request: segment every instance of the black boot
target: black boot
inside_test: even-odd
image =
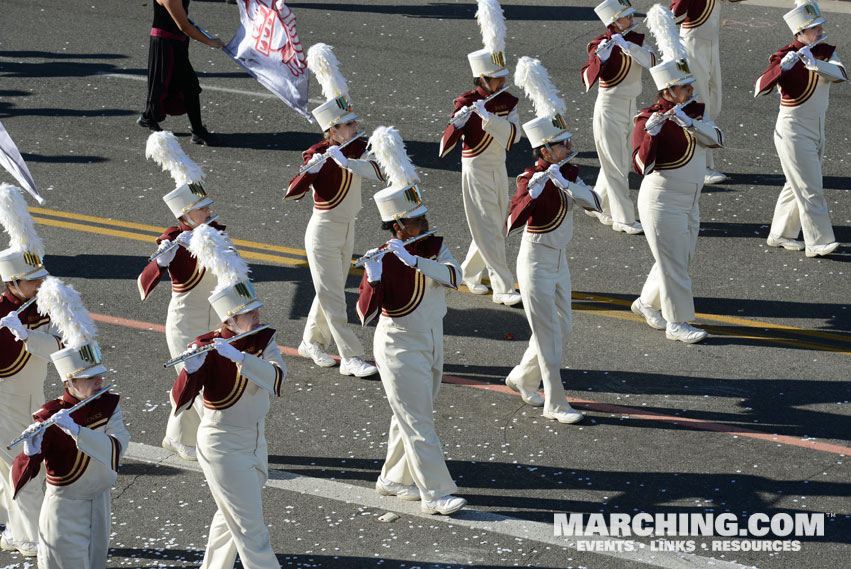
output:
[[[147,118],[143,114],[139,116],[136,122],[137,125],[141,127],[150,129],[152,131],[163,131],[159,124],[155,121]]]
[[[194,144],[209,146],[219,146],[219,141],[215,134],[210,132],[203,125],[201,128],[192,130],[191,142]]]

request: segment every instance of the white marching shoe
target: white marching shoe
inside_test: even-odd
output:
[[[515,291],[516,292],[504,293],[493,293],[493,302],[497,304],[502,304],[506,306],[513,306],[521,302],[522,300],[520,293]]]
[[[0,548],[7,551],[16,551],[25,557],[37,557],[37,543],[31,542],[17,541],[13,539],[9,530],[4,529],[0,538]]]
[[[639,297],[631,304],[631,311],[636,314],[644,318],[647,324],[653,328],[659,330],[665,330],[667,324],[662,315],[661,310],[657,310],[646,304]]]
[[[375,489],[378,494],[384,496],[394,496],[404,500],[413,501],[417,501],[421,499],[420,492],[416,485],[405,485],[387,480],[380,475],[376,482]]]
[[[377,373],[378,371],[377,367],[366,362],[360,357],[353,357],[349,358],[341,358],[340,368],[339,369],[341,375],[354,376],[361,378],[368,377]]]
[[[686,322],[668,322],[666,329],[666,339],[681,341],[688,344],[696,343],[705,339],[709,334],[705,331],[697,328]]]
[[[197,461],[197,456],[196,447],[185,445],[173,440],[166,436],[161,442],[161,446],[165,449],[173,452],[179,455],[183,459],[189,461]]]
[[[300,356],[308,359],[312,359],[315,364],[321,367],[332,367],[337,363],[334,359],[326,353],[324,349],[317,343],[309,343],[303,340],[298,347],[298,352]]]
[[[720,183],[725,181],[729,178],[727,175],[717,171],[713,169],[707,168],[705,174],[704,180],[704,184],[711,185]]]
[[[797,251],[801,251],[805,249],[805,245],[803,241],[773,235],[769,235],[766,241],[766,244],[771,247],[781,247],[787,250]]]
[[[555,420],[565,424],[574,424],[579,422],[586,418],[584,414],[574,409],[569,404],[565,404],[567,408],[552,412],[544,412],[542,417],[549,419]]]
[[[637,235],[643,233],[643,227],[639,221],[635,221],[633,224],[629,224],[618,222],[613,222],[612,226],[615,231],[619,232],[623,232],[629,235]]]
[[[430,515],[438,513],[442,515],[449,515],[456,512],[462,508],[467,504],[467,500],[460,497],[450,495],[431,501],[422,501],[421,506],[421,511],[426,514]]]
[[[807,246],[806,248],[805,255],[810,258],[814,257],[827,255],[833,252],[838,248],[839,244],[838,242],[834,242],[823,245],[813,246]]]
[[[468,288],[471,293],[478,295],[483,295],[489,293],[489,288],[485,285],[479,282],[480,283],[467,282],[465,281],[461,283]]]
[[[509,377],[505,377],[505,384],[514,391],[520,394],[522,400],[527,404],[534,407],[543,407],[545,402],[544,398],[536,391],[530,391],[523,389]]]
[[[589,216],[595,218],[603,224],[609,226],[613,225],[613,218],[609,215],[599,212],[591,210],[584,210],[585,214]]]

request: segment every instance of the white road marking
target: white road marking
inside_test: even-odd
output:
[[[554,535],[552,524],[529,521],[468,508],[452,516],[426,515],[421,512],[419,502],[411,502],[380,496],[370,488],[341,482],[310,477],[282,470],[270,469],[267,487],[353,504],[381,511],[392,511],[404,515],[424,518],[434,522],[441,522],[480,531],[487,531],[521,539],[534,541],[557,547],[576,549],[575,539],[568,540]],[[599,551],[595,554],[667,569],[742,569],[746,566],[735,563],[686,553],[653,551],[648,546],[633,552]],[[149,463],[161,464],[183,470],[201,472],[198,462],[189,462],[162,448],[131,442],[123,458]],[[582,538],[592,542],[595,538]]]

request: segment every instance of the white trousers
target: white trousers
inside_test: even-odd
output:
[[[271,544],[270,534],[264,521],[261,496],[261,490],[267,478],[268,464],[268,454],[263,423],[250,427],[239,427],[202,422],[198,432],[198,460],[218,508],[210,525],[208,541],[201,569],[233,569],[238,552],[243,568],[248,569],[276,569],[280,568]]]
[[[567,400],[561,377],[561,365],[564,342],[572,330],[571,293],[571,283],[565,248],[557,249],[525,240],[521,241],[517,264],[517,271],[524,310],[532,332],[529,344],[519,364],[513,368],[509,375],[512,381],[526,390],[537,390],[543,381],[545,396],[544,412],[551,413],[567,409]]]
[[[472,159],[462,158],[462,195],[466,216],[472,239],[467,255],[461,266],[464,281],[479,284],[487,271],[494,294],[507,294],[515,291],[514,279],[506,259],[504,222],[507,216],[509,200],[508,178],[504,163],[494,163],[492,168],[474,167],[467,162]]]
[[[652,174],[644,178],[639,194],[638,207],[647,241],[655,260],[641,293],[641,301],[660,311],[667,322],[686,322],[694,320],[695,315],[689,267],[695,253],[699,229],[699,197],[703,182],[698,184],[666,179]]]
[[[387,453],[381,476],[390,481],[405,485],[415,484],[419,489],[423,500],[431,501],[454,493],[458,489],[449,473],[435,426],[433,413],[435,400],[441,384],[443,365],[443,337],[442,324],[427,331],[414,331],[396,327],[389,319],[381,317],[374,338],[374,353],[384,389],[393,414],[388,435]]]
[[[770,233],[782,237],[796,239],[802,229],[805,243],[810,247],[834,242],[835,238],[829,215],[828,205],[823,192],[822,163],[825,144],[824,124],[803,124],[792,114],[781,110],[775,128],[774,141],[786,180],[775,207]]]
[[[694,86],[699,102],[705,103],[704,117],[709,118],[717,123],[722,105],[722,82],[719,41],[692,37],[682,37],[682,42],[688,56],[689,67],[695,79]],[[713,150],[706,148],[706,168],[714,168]]]
[[[195,447],[197,443],[197,431],[204,411],[202,394],[199,394],[191,406],[179,415],[175,416],[174,412],[176,407],[169,392],[169,399],[171,407],[171,411],[167,420],[166,431],[166,435],[169,439],[191,447]],[[175,368],[182,371],[183,364],[178,364]]]
[[[39,526],[38,565],[39,569],[104,569],[106,565],[111,524],[110,513],[110,493],[108,489],[97,494],[92,499],[71,499],[59,496],[57,492],[65,492],[68,487],[59,487],[47,485]],[[31,480],[29,486],[35,483]]]
[[[10,476],[13,462],[22,449],[23,444],[9,451],[5,448],[8,442],[19,436],[32,422],[31,410],[39,408],[44,402],[44,397],[41,393],[43,378],[33,388],[34,394],[16,394],[5,388],[0,390],[0,435],[5,442],[0,447],[0,501],[7,517],[6,528],[15,540],[36,543],[38,539],[38,528],[40,511],[44,495],[43,485],[45,477],[43,467],[39,472],[37,478],[31,481],[21,490],[16,499],[12,499],[14,492]]]
[[[354,242],[354,220],[346,221],[328,220],[314,213],[308,224],[305,237],[305,245],[311,275],[316,293],[309,312],[303,336],[305,342],[318,343],[326,347],[335,342],[341,356],[345,358],[365,355],[363,346],[348,324],[347,309],[345,295],[345,284],[351,264]]]
[[[593,118],[593,130],[595,143],[600,165],[600,171],[594,189],[601,196],[603,213],[612,217],[614,221],[631,225],[636,221],[635,208],[629,197],[628,173],[631,169],[631,161],[632,145],[631,141],[633,118],[636,113],[636,104],[634,98],[629,99],[608,95],[601,89],[595,103]]]

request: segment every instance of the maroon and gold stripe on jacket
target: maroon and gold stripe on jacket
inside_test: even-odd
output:
[[[540,158],[533,167],[525,169],[523,173],[517,177],[517,189],[510,203],[508,216],[506,222],[506,233],[510,234],[525,228],[526,232],[541,234],[556,230],[564,220],[569,210],[569,202],[563,191],[556,187],[552,180],[547,179],[544,189],[538,197],[534,199],[529,195],[528,186],[531,179],[534,174],[546,171],[552,165]],[[569,163],[561,167],[561,173],[569,182],[575,182],[578,175],[578,167]]]
[[[483,130],[481,118],[473,112],[463,128],[457,129],[450,123],[444,131],[441,141],[439,156],[442,157],[452,150],[457,143],[463,140],[462,157],[475,157],[484,152],[493,140],[493,137]],[[505,119],[516,106],[519,99],[505,91],[485,105],[485,110]],[[463,107],[472,105],[476,101],[485,99],[491,94],[481,86],[476,89],[465,93],[453,101],[454,105],[453,115]],[[516,135],[516,126],[511,124],[511,133],[505,150],[510,151],[513,146]]]

